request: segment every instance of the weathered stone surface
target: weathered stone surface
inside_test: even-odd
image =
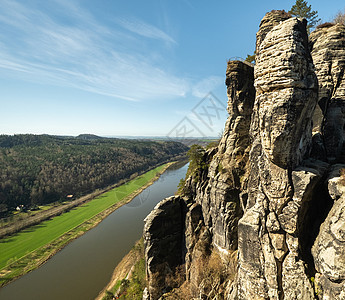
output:
[[[320,274],[321,273],[316,273],[315,278],[315,289],[317,293],[318,299],[331,300],[336,300],[345,299],[345,287],[343,282],[337,283],[339,282],[334,282],[329,279],[325,276]]]
[[[248,156],[250,143],[249,136],[249,132],[252,109],[255,97],[253,67],[249,64],[239,61],[229,61],[226,73],[226,80],[228,99],[228,108],[229,116],[225,126],[224,132],[219,144],[217,152],[209,163],[209,167],[206,181],[199,184],[195,196],[195,201],[201,205],[205,224],[209,229],[212,234],[212,242],[219,247],[226,250],[237,249],[237,224],[238,220],[242,215],[242,210],[240,204],[240,199],[241,179],[245,172],[245,166],[248,160]]]
[[[313,196],[313,191],[327,169],[327,163],[313,161],[305,167],[301,166],[292,173],[294,193],[292,198],[276,218],[276,211],[270,211],[267,198],[259,194],[255,205],[248,210],[239,222],[239,261],[238,284],[238,299],[250,299],[259,293],[263,299],[281,299],[283,294],[285,299],[314,299],[313,289],[307,274],[306,267],[300,252],[302,246],[297,236],[301,236],[302,240],[306,233],[300,231],[311,200]]]
[[[328,159],[333,160],[338,159],[341,153],[343,142],[345,138],[344,134],[345,114],[345,77],[344,73],[345,67],[345,25],[337,24],[333,26],[320,28],[311,33],[310,38],[310,46],[315,68],[319,83],[319,94],[318,107],[315,112],[314,119],[316,130],[322,132]]]
[[[297,166],[308,152],[311,144],[311,121],[313,112],[316,105],[317,91],[317,82],[308,48],[308,39],[304,23],[292,17],[269,31],[259,47],[256,59],[255,73],[256,101],[258,105],[258,124],[260,132],[261,144],[269,160],[278,166],[284,168]]]
[[[147,278],[148,278],[148,290],[151,300],[158,299],[164,292],[167,285],[165,281],[166,275],[172,273],[175,267],[182,263],[182,242],[184,225],[183,222],[183,201],[180,197],[174,197],[167,198],[160,202],[145,219],[144,234],[145,253]]]
[[[289,248],[289,252],[285,258],[282,267],[282,292],[283,299],[301,299],[299,300],[315,299],[314,295],[314,291],[310,281],[306,273],[305,262],[302,260],[298,251],[299,246],[298,239],[288,234],[287,237],[287,244]]]
[[[317,270],[326,276],[331,280],[336,281],[345,279],[345,199],[339,199],[335,204],[325,222],[320,229],[320,233],[313,247],[313,253]]]
[[[274,10],[272,11],[267,13],[261,21],[259,31],[257,32],[256,39],[256,53],[260,52],[259,51],[259,48],[266,35],[271,29],[277,25],[279,25],[281,22],[291,18],[291,15],[287,13],[283,10]]]
[[[293,235],[298,235],[299,227],[303,227],[303,222],[305,215],[308,210],[309,203],[306,203],[312,199],[311,193],[313,192],[316,185],[320,180],[323,175],[327,170],[328,164],[320,161],[314,161],[313,165],[311,161],[306,161],[307,166],[301,166],[295,169],[292,173],[292,181],[294,189],[294,194],[292,198],[283,209],[281,213],[278,218],[283,229],[286,232]]]
[[[146,257],[150,299],[155,299],[164,292],[165,278],[178,264],[185,264],[186,278],[193,290],[193,296],[202,299],[292,299],[345,299],[345,178],[339,174],[345,165],[334,165],[335,160],[345,159],[344,138],[344,69],[345,63],[344,26],[339,25],[324,27],[312,33],[309,46],[305,21],[293,18],[283,11],[272,11],[263,18],[257,37],[255,71],[250,64],[237,61],[229,61],[226,76],[229,118],[226,123],[224,133],[218,146],[206,151],[202,161],[205,166],[197,177],[193,175],[186,179],[186,187],[189,192],[185,197],[172,197],[161,202],[146,220],[144,235],[146,244]],[[202,279],[202,263],[207,263],[207,257],[216,250],[225,262],[238,247],[237,275],[228,278],[212,282]],[[310,49],[314,59],[319,85],[314,70]]]
[[[204,226],[201,207],[198,203],[192,203],[194,204],[189,204],[188,211],[185,218],[185,245],[186,249],[185,254],[185,261],[187,273],[187,278],[191,283],[193,285],[197,286],[200,269],[192,263],[199,259],[207,252],[211,242],[211,236],[209,232],[205,226]]]
[[[344,299],[345,293],[345,192],[344,179],[340,175],[340,170],[345,168],[345,165],[334,165],[328,179],[328,187],[330,191],[330,194],[335,202],[323,224],[321,225],[319,233],[312,248],[312,254],[314,259],[315,267],[318,273],[316,277],[316,283],[319,294],[319,299]]]
[[[344,165],[340,164],[335,164],[331,170],[330,170],[328,178],[328,189],[330,197],[335,201],[339,199],[345,192],[345,184],[344,180],[340,177],[340,173],[341,171],[344,167]]]
[[[280,22],[281,14],[277,13],[278,24],[269,30],[265,29],[263,38],[258,37],[255,73],[256,98],[251,126],[251,133],[253,141],[249,159],[248,201],[243,218],[238,223],[239,242],[238,299],[308,299],[314,299],[313,289],[308,279],[302,258],[297,250],[292,252],[288,239],[289,233],[294,235],[298,247],[299,225],[315,184],[320,180],[324,167],[317,170],[307,167],[295,169],[309,154],[311,143],[312,116],[317,100],[317,81],[308,47],[305,22],[294,18]],[[275,17],[270,13],[270,19]]]
[[[310,44],[311,54],[313,58],[316,72],[319,80],[319,98],[323,104],[326,99],[337,98],[342,98],[345,92],[344,88],[345,88],[343,80],[345,63],[344,59],[345,53],[345,25],[337,24],[330,27],[323,27],[312,32],[310,36]],[[320,108],[324,108],[322,104]]]
[[[238,225],[239,239],[238,243],[239,255],[239,266],[237,282],[237,293],[236,298],[241,299],[268,299],[268,288],[266,280],[264,278],[264,265],[263,267],[264,257],[263,252],[261,248],[260,233],[261,226],[260,211],[257,211],[253,208],[241,218]]]

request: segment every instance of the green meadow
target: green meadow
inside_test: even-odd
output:
[[[124,184],[105,193],[89,202],[51,219],[34,226],[28,228],[14,235],[0,240],[0,270],[12,263],[41,247],[50,243],[72,229],[83,223],[115,204],[119,202],[152,180],[166,165],[162,165]]]

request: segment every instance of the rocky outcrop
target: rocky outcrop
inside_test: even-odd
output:
[[[250,143],[249,132],[252,108],[254,103],[255,93],[253,85],[254,79],[253,70],[253,66],[239,61],[229,61],[226,74],[226,79],[228,99],[228,107],[229,117],[226,122],[224,132],[219,144],[217,153],[213,157],[209,164],[206,182],[202,182],[198,188],[194,199],[202,208],[205,223],[213,234],[213,243],[219,247],[226,250],[233,250],[237,249],[237,231],[236,231],[238,219],[242,216],[242,209],[240,204],[241,181],[245,171],[245,166],[248,160],[249,149]]]
[[[195,187],[191,201],[200,208],[198,224],[202,229],[196,234],[192,234],[197,222],[191,218],[186,218],[186,240],[186,277],[196,289],[203,284],[197,281],[198,276],[194,276],[199,272],[192,263],[197,261],[214,247],[224,255],[230,255],[232,250],[236,250],[238,241],[237,228],[238,221],[243,213],[240,196],[242,183],[245,172],[245,166],[248,160],[250,147],[249,131],[252,109],[255,97],[253,65],[239,61],[229,61],[226,73],[226,80],[228,99],[228,107],[229,117],[226,122],[224,132],[217,148],[207,153],[205,161],[209,167],[205,171],[205,180],[195,183],[192,178],[190,184]]]
[[[272,11],[267,13],[263,18],[260,23],[259,30],[256,36],[256,53],[260,52],[259,51],[259,48],[267,33],[275,26],[280,24],[280,22],[284,21],[292,17],[291,16],[291,15],[283,10],[274,10]]]
[[[178,251],[179,255],[183,253],[183,262],[185,264],[186,278],[197,291],[200,285],[200,267],[196,264],[206,257],[213,247],[225,255],[237,249],[237,223],[243,213],[240,202],[240,196],[242,180],[245,173],[245,166],[248,160],[250,147],[249,131],[251,115],[255,97],[253,65],[239,61],[229,61],[226,76],[228,99],[228,107],[229,117],[226,123],[223,135],[217,148],[211,149],[204,154],[203,161],[207,168],[201,171],[197,178],[192,176],[186,180],[186,187],[189,197],[184,197],[184,204],[185,210],[182,217],[184,230],[183,243]],[[168,228],[162,232],[157,226],[157,231],[153,230],[151,225],[162,214],[160,205],[149,216],[146,220],[144,234],[147,247],[147,264],[149,287],[151,299],[158,299],[154,291],[157,281],[153,275],[155,273],[153,265],[158,265],[162,262],[152,264],[153,256],[164,257],[164,253],[158,254],[161,245],[157,242],[161,236],[172,236]],[[181,197],[165,199],[162,203],[173,203],[180,207],[182,199]],[[151,251],[154,246],[156,254]],[[176,230],[174,225],[170,230]],[[175,211],[182,211],[177,207]],[[161,278],[160,283],[164,284]]]
[[[340,175],[342,169],[345,176],[345,165],[336,165],[332,167],[328,180],[328,189],[332,198],[334,203],[325,221],[321,226],[319,233],[312,248],[312,252],[317,272],[315,276],[315,285],[319,299],[345,299],[345,177]]]
[[[315,132],[319,131],[323,137],[326,152],[327,160],[334,161],[340,158],[343,142],[345,138],[344,132],[345,108],[345,77],[344,73],[345,67],[345,25],[340,24],[336,24],[332,26],[322,27],[311,33],[310,38],[310,48],[314,63],[317,76],[319,80],[319,91],[318,106],[315,112],[314,120],[315,126]]]
[[[252,135],[259,134],[263,150],[270,161],[280,167],[285,168],[293,168],[299,164],[310,149],[311,141],[311,115],[316,105],[317,93],[317,81],[308,47],[308,38],[305,29],[305,23],[295,18],[291,18],[272,28],[259,47],[256,59],[255,73],[256,103],[256,120],[253,120]]]
[[[265,36],[258,48],[255,70],[255,82],[256,94],[251,131],[253,142],[249,160],[248,183],[248,203],[243,217],[238,225],[239,243],[238,299],[281,299],[289,294],[288,299],[313,299],[313,290],[298,252],[299,244],[299,232],[298,228],[303,206],[308,201],[313,188],[322,175],[321,170],[309,168],[295,169],[309,153],[311,145],[312,114],[317,101],[317,82],[308,48],[306,23],[295,18],[290,18],[273,27]],[[302,296],[292,295],[291,286],[298,287],[298,293]]]
[[[257,36],[255,68],[244,62],[229,60],[226,73],[229,118],[218,146],[203,153],[199,170],[190,170],[182,195],[163,200],[147,218],[144,233],[146,244],[148,284],[150,299],[158,299],[167,289],[166,275],[172,273],[177,265],[181,264],[185,272],[186,284],[191,292],[186,299],[273,299],[343,299],[345,295],[345,165],[333,164],[345,157],[343,149],[345,115],[343,114],[345,57],[343,39],[345,26],[337,25],[322,28],[313,33],[309,44],[305,20],[290,17],[285,11],[272,11],[263,18]],[[214,256],[221,257],[223,269],[217,273],[209,272],[215,280],[201,276]],[[231,276],[227,267],[235,263],[236,267]]]
[[[146,268],[147,277],[150,279],[149,292],[151,299],[157,299],[164,292],[167,285],[165,280],[168,274],[172,274],[175,268],[182,263],[182,252],[183,226],[183,202],[180,197],[170,197],[160,202],[149,215],[145,218],[144,237]]]

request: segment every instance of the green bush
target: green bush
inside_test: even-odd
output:
[[[199,181],[202,171],[208,168],[208,166],[204,160],[205,156],[205,150],[202,146],[195,144],[190,147],[190,148],[187,153],[188,158],[189,156],[189,161],[190,161],[188,169],[187,174],[186,176],[191,175],[195,178],[196,181]]]

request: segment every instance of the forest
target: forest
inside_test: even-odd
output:
[[[0,135],[0,217],[6,216],[10,212],[19,207],[27,209],[54,202],[68,200],[67,196],[75,198],[91,192],[99,188],[103,188],[135,175],[139,172],[145,171],[178,155],[185,154],[188,148],[180,143],[167,141],[134,140],[110,138],[104,138],[92,135],[80,135],[75,137],[24,134],[26,135]]]

